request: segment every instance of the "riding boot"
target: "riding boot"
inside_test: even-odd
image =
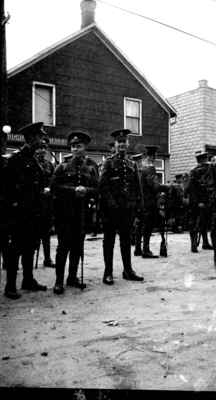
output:
[[[104,232],[103,247],[104,265],[105,263],[104,277],[111,276],[112,278],[113,272],[113,255],[115,239],[115,233],[110,231],[108,232]]]
[[[56,255],[56,284],[62,286],[63,286],[64,280],[65,266],[67,258],[68,250],[66,247],[61,244],[59,244],[57,248]]]
[[[81,237],[79,243],[77,242],[75,246],[71,249],[70,248],[69,259],[69,271],[67,281],[67,285],[69,286],[73,286],[74,284],[74,282],[78,282],[77,274],[80,258],[83,252],[84,241],[84,237],[85,236]]]
[[[134,256],[140,256],[142,255],[142,251],[141,247],[142,235],[141,228],[138,224],[138,226],[136,226],[135,231],[135,243]]]
[[[197,244],[197,236],[196,232],[190,232],[191,246],[191,252],[196,253],[198,253]]]
[[[209,243],[208,238],[207,232],[205,231],[201,233],[203,242],[202,248],[208,250],[214,249],[213,248],[213,246]]]

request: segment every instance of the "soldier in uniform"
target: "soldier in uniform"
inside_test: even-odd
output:
[[[144,207],[142,213],[141,220],[142,218],[142,229],[143,241],[142,258],[154,258],[159,256],[154,255],[150,249],[150,240],[153,230],[156,225],[157,218],[158,214],[158,193],[164,191],[164,185],[160,185],[157,179],[156,169],[154,163],[158,146],[146,146],[145,156],[142,163],[141,178],[141,183],[143,198]],[[140,246],[138,243],[134,251],[138,251]]]
[[[98,171],[97,164],[91,158],[86,155],[86,147],[91,140],[89,134],[84,130],[77,130],[71,132],[68,137],[68,146],[70,146],[72,157],[58,166],[55,171],[52,179],[51,188],[53,195],[55,224],[55,228],[58,240],[58,244],[56,254],[56,281],[53,290],[55,294],[63,294],[64,290],[64,282],[65,266],[68,254],[69,252],[69,273],[67,279],[67,286],[72,287],[83,287],[77,276],[79,261],[83,253],[83,249],[86,229],[86,218],[88,206],[90,199],[97,197],[98,183]]]
[[[135,281],[143,281],[143,277],[137,275],[132,268],[131,261],[131,231],[134,218],[141,201],[141,193],[138,172],[136,164],[127,156],[127,149],[129,144],[128,135],[131,131],[127,129],[122,129],[112,132],[111,137],[114,138],[116,153],[106,159],[100,179],[99,187],[104,236],[103,241],[103,252],[105,267],[103,278],[103,283],[109,285],[114,284],[113,275],[113,255],[116,233],[118,232],[120,239],[120,246],[123,265],[123,279]]]
[[[35,155],[39,163],[43,170],[44,180],[44,191],[42,195],[42,213],[41,230],[40,228],[41,235],[41,239],[43,248],[44,260],[43,264],[45,268],[46,267],[54,268],[55,266],[51,258],[51,244],[50,246],[51,238],[51,234],[53,225],[52,202],[50,188],[50,184],[51,178],[54,172],[54,166],[48,157],[48,146],[49,140],[44,140],[42,147],[36,151]]]
[[[131,235],[131,244],[136,247],[135,248],[134,252],[134,256],[141,256],[142,254],[141,244],[142,238],[142,211],[140,208],[139,212],[134,220]],[[142,164],[144,156],[144,153],[138,153],[131,156],[131,159],[136,163],[138,170],[139,175],[139,179],[141,179]],[[141,188],[141,184],[140,182],[140,186]]]
[[[173,233],[179,233],[183,231],[184,219],[184,206],[183,202],[184,192],[182,179],[182,174],[176,174],[175,177],[175,181],[171,184],[170,189],[171,194],[173,202],[173,213],[174,217],[173,220],[172,229]]]
[[[26,142],[21,150],[9,158],[7,168],[7,196],[10,208],[10,215],[13,224],[10,234],[10,248],[7,269],[7,280],[5,290],[5,296],[12,298],[17,298],[16,279],[20,255],[22,260],[23,274],[22,289],[33,291],[42,291],[46,290],[46,286],[39,284],[33,276],[33,266],[34,254],[40,235],[41,211],[41,197],[44,189],[43,184],[43,171],[36,158],[35,153],[41,146],[43,141],[47,136],[41,121],[24,127],[17,132],[23,134]]]
[[[210,204],[210,229],[211,239],[213,247],[214,253],[214,265],[216,269],[216,156],[212,156],[210,161],[207,181],[208,189]]]
[[[197,161],[197,166],[190,171],[189,179],[185,193],[189,200],[189,228],[191,243],[191,251],[197,254],[198,250],[198,237],[199,231],[201,235],[203,243],[202,246],[203,249],[208,250],[212,249],[212,247],[209,243],[207,234],[208,230],[210,213],[209,204],[209,199],[207,183],[207,177],[209,168],[208,157],[208,152],[198,151],[195,154]]]

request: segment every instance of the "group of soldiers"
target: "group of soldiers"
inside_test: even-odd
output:
[[[128,155],[130,129],[115,130],[111,133],[110,154],[99,167],[87,154],[87,147],[92,139],[86,130],[81,129],[70,132],[67,139],[70,154],[62,163],[55,166],[46,158],[49,148],[49,138],[41,121],[24,127],[18,131],[24,136],[25,144],[21,149],[7,158],[3,154],[3,144],[1,144],[0,170],[0,249],[6,270],[6,283],[4,295],[12,299],[18,299],[21,295],[17,288],[17,273],[21,259],[23,274],[22,289],[30,291],[46,291],[46,286],[39,283],[34,277],[34,256],[41,240],[44,245],[44,266],[55,267],[56,276],[53,292],[58,295],[63,294],[65,289],[65,270],[67,258],[69,257],[68,275],[66,281],[66,286],[84,289],[83,272],[84,242],[87,229],[88,213],[90,204],[96,205],[93,209],[98,211],[102,225],[103,235],[103,253],[104,263],[103,284],[113,285],[113,257],[116,234],[120,237],[120,247],[123,266],[122,279],[137,281],[144,281],[143,277],[138,275],[133,269],[131,259],[131,245],[134,244],[134,255],[146,258],[159,257],[153,254],[150,248],[150,241],[153,231],[157,227],[161,235],[160,256],[167,257],[167,233],[168,221],[176,217],[178,207],[187,207],[189,218],[189,229],[191,241],[191,251],[196,252],[202,236],[204,249],[214,248],[214,259],[216,264],[216,207],[215,202],[216,170],[215,163],[207,161],[207,153],[197,155],[198,165],[189,174],[182,186],[159,183],[155,165],[157,146],[146,146],[141,153],[133,156]],[[50,258],[50,236],[52,229],[56,233],[58,242],[54,264]],[[210,227],[212,244],[209,244],[207,234]],[[78,278],[78,268],[81,260],[81,278]],[[6,138],[1,132],[1,143],[5,142]]]

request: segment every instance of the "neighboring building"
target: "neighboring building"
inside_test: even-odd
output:
[[[157,162],[162,181],[169,163],[169,137],[170,119],[176,116],[175,110],[128,60],[122,53],[94,22],[95,0],[82,0],[81,4],[82,14],[82,28],[78,32],[45,50],[23,63],[12,69],[8,73],[9,122],[12,127],[12,133],[9,137],[9,147],[15,147],[23,141],[22,137],[16,134],[17,130],[25,124],[38,121],[43,121],[51,139],[51,147],[61,162],[63,154],[68,152],[66,144],[66,138],[70,130],[76,128],[85,128],[90,132],[92,139],[89,148],[89,153],[98,163],[109,150],[107,143],[111,140],[109,136],[112,130],[124,127],[132,130],[130,152],[135,153],[137,144],[158,145],[160,149]]]
[[[207,151],[211,154],[216,154],[216,89],[210,88],[206,80],[199,80],[199,88],[169,98],[169,102],[176,108],[178,117],[175,124],[171,126],[170,139],[170,172],[172,180],[175,174],[187,172],[196,165],[195,151],[199,150],[203,150]]]

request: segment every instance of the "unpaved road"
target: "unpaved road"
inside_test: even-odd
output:
[[[1,271],[0,334],[0,387],[15,387],[84,388],[162,390],[216,390],[216,282],[212,251],[200,250],[199,254],[193,254],[189,252],[188,234],[169,234],[169,258],[145,260],[140,257],[133,257],[133,268],[145,277],[144,283],[126,281],[122,279],[122,265],[120,257],[118,238],[116,240],[114,273],[115,285],[110,287],[102,284],[103,264],[101,239],[85,242],[85,280],[87,287],[84,291],[74,288],[67,288],[63,296],[54,295],[52,289],[55,279],[54,270],[42,267],[42,254],[39,259],[39,267],[35,272],[35,276],[40,282],[48,284],[48,292],[33,293],[24,291],[21,299],[14,301],[7,299],[3,296],[5,277],[5,271]],[[156,233],[152,239],[152,251],[159,253],[159,237]],[[56,239],[52,238],[52,251],[55,255]],[[20,285],[22,275],[21,269],[18,275],[18,288]]]

